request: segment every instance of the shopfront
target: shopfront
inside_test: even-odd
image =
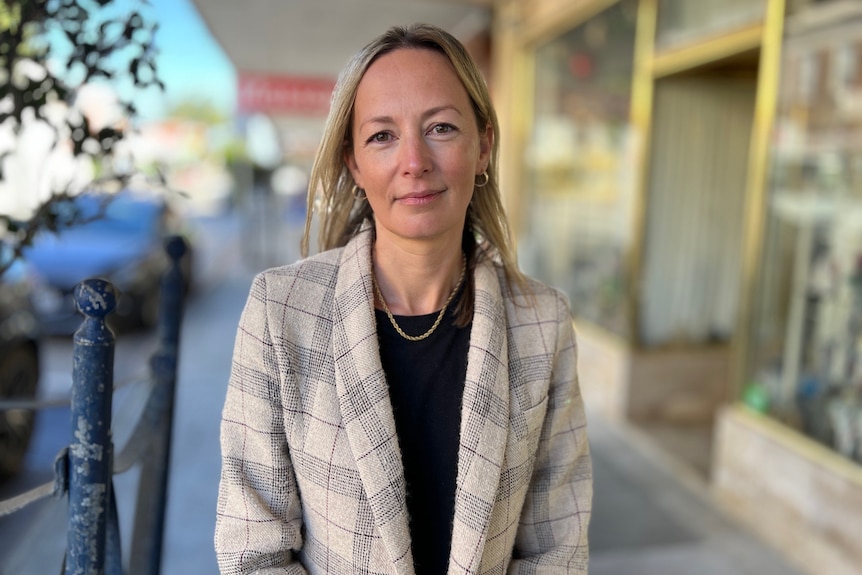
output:
[[[663,444],[699,471],[729,509],[814,573],[860,573],[862,557],[857,534],[862,532],[862,175],[862,4],[854,0],[499,0],[495,3],[493,88],[503,126],[502,175],[524,270],[568,293],[579,337],[582,386],[589,409],[668,440]]]
[[[789,5],[785,21],[777,105],[764,198],[762,233],[756,276],[751,295],[751,312],[740,340],[745,340],[745,353],[740,353],[741,399],[746,408],[729,408],[718,421],[715,483],[719,493],[740,515],[756,524],[778,545],[786,546],[811,572],[850,574],[862,571],[862,549],[858,535],[862,530],[862,318],[862,3],[835,0],[827,2],[800,2]]]
[[[539,0],[527,3],[501,2],[497,7],[497,61],[516,62],[523,85],[502,83],[496,93],[515,95],[503,101],[504,134],[514,134],[515,144],[504,150],[503,165],[520,167],[503,173],[507,187],[519,190],[511,200],[523,269],[568,293],[580,338],[583,387],[589,405],[609,417],[653,426],[688,425],[708,443],[716,410],[732,397],[732,346],[741,312],[750,191],[759,181],[751,175],[764,164],[765,148],[754,144],[756,103],[764,85],[760,73],[767,1],[695,2],[676,0],[561,1]],[[708,474],[709,448],[687,447],[703,474]]]

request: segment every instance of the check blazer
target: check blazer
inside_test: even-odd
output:
[[[394,418],[378,346],[372,289],[371,232],[366,228],[342,248],[327,251],[291,265],[264,271],[254,279],[238,328],[221,429],[222,465],[214,542],[222,574],[256,573],[413,574],[405,482]],[[484,260],[475,270],[475,303],[461,416],[455,506],[448,574],[588,573],[588,529],[592,498],[592,475],[583,402],[577,384],[575,335],[567,301],[561,293],[531,280],[535,301],[509,294],[499,265]]]

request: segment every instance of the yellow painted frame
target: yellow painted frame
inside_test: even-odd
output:
[[[763,32],[762,22],[745,27],[689,45],[656,52],[652,65],[654,78],[659,78],[691,69],[760,47],[762,42]]]
[[[522,153],[527,140],[532,107],[534,70],[533,61],[521,35],[520,22],[525,8],[520,0],[498,0],[495,5],[493,28],[495,41],[494,68],[495,85],[492,90],[499,121],[504,137],[500,138],[499,163],[500,187],[503,192],[503,200],[508,216],[513,239],[516,243],[524,225],[523,219],[525,198],[522,184],[523,180]]]
[[[646,222],[646,195],[648,186],[652,123],[654,80],[653,76],[655,39],[658,9],[658,0],[639,0],[636,28],[634,63],[634,74],[632,85],[630,120],[640,137],[635,169],[637,186],[635,191],[632,227],[634,242],[629,248],[628,258],[629,286],[628,306],[629,340],[633,346],[638,346],[640,342],[638,323],[640,304],[640,280],[643,264],[643,238]]]
[[[597,14],[609,8],[621,0],[583,0],[585,1],[563,3],[561,9],[548,16],[531,21],[526,20],[523,27],[522,40],[525,46],[535,50],[535,45],[559,35],[585,22]]]
[[[740,397],[749,366],[749,348],[751,344],[752,308],[762,255],[765,223],[764,219],[767,197],[767,179],[771,157],[771,139],[778,106],[779,80],[786,5],[785,0],[768,0],[766,15],[764,22],[758,77],[758,82],[749,158],[744,246],[742,257],[742,281],[736,334],[732,343],[732,356],[731,397]]]

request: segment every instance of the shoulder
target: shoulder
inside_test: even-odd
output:
[[[505,272],[498,266],[498,280],[505,310],[505,318],[510,360],[536,362],[533,366],[544,365],[550,373],[555,358],[568,351],[574,349],[574,324],[567,296],[559,289],[529,276],[524,276],[522,281],[507,282]]]
[[[566,294],[561,290],[530,276],[523,276],[524,281],[520,283],[516,281],[508,281],[502,266],[495,264],[498,280],[501,287],[501,291],[508,307],[516,309],[527,309],[531,310],[542,319],[555,319],[559,321],[571,321],[571,314],[569,300]]]
[[[264,298],[269,301],[285,301],[291,299],[310,299],[318,302],[322,294],[333,290],[337,279],[342,248],[336,248],[302,259],[290,264],[271,268],[258,273],[253,280],[252,293]]]

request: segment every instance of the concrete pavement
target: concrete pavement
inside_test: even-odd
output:
[[[595,414],[588,414],[588,427],[594,467],[594,501],[591,528],[591,575],[804,575],[776,552],[735,521],[724,515],[716,505],[708,488],[701,476],[669,455],[640,431],[625,424],[609,423]]]

